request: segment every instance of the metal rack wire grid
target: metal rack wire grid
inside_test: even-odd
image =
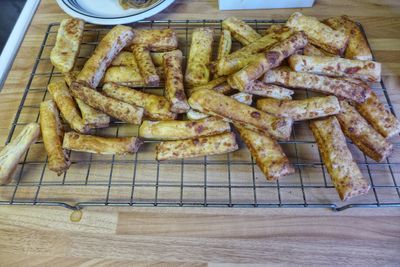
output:
[[[344,202],[340,201],[320,157],[318,149],[307,123],[295,123],[290,141],[280,143],[296,169],[295,173],[275,182],[268,182],[258,168],[244,144],[239,140],[240,150],[229,154],[160,162],[155,160],[155,141],[146,141],[139,152],[133,155],[115,156],[73,152],[69,152],[72,164],[69,170],[59,177],[47,168],[47,159],[42,140],[31,147],[18,166],[11,183],[0,187],[0,204],[11,205],[47,205],[62,206],[73,209],[79,209],[85,206],[99,205],[106,206],[177,206],[220,207],[324,207],[339,210],[351,207],[373,207],[400,206],[400,161],[399,136],[394,137],[394,152],[385,162],[377,163],[365,156],[349,141],[348,145],[361,170],[372,186],[369,194]],[[50,98],[46,88],[51,81],[63,78],[50,63],[49,54],[54,45],[59,23],[53,23],[48,26],[27,86],[24,92],[8,137],[7,144],[27,123],[39,120],[39,106],[41,101]],[[172,28],[178,33],[180,48],[185,56],[189,52],[191,32],[194,28],[205,26],[215,28],[215,40],[218,40],[221,29],[221,20],[185,20],[183,21],[141,21],[132,26],[139,28]],[[75,68],[80,69],[109,27],[86,24],[81,49]],[[105,136],[128,136],[137,135],[137,126],[128,125],[114,120],[108,129],[93,130],[93,134]],[[385,86],[382,82],[371,85],[373,89],[390,110],[395,113]],[[261,33],[273,24],[284,23],[283,21],[247,20],[247,22]],[[296,90],[295,98],[304,98],[315,94],[302,90]],[[152,93],[163,94],[162,86],[141,88]],[[234,42],[233,49],[240,47],[238,43]]]

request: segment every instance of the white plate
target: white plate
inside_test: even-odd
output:
[[[175,0],[158,0],[148,7],[141,9],[130,9],[124,10],[119,4],[119,0],[57,0],[58,5],[68,14],[73,17],[79,18],[87,22],[95,24],[107,25],[126,24],[145,19],[160,12],[169,6]]]

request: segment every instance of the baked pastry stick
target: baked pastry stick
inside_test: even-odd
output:
[[[345,201],[353,197],[367,193],[370,187],[367,181],[363,177],[361,172],[353,158],[351,153],[346,144],[345,136],[341,130],[340,125],[335,116],[322,119],[314,120],[310,122],[310,128],[316,140],[319,149],[321,153],[321,157],[324,163],[341,200]]]
[[[223,154],[235,151],[238,147],[234,133],[230,132],[221,134],[210,136],[201,137],[193,139],[182,140],[174,141],[166,141],[162,142],[156,146],[156,160],[168,160],[186,158],[205,156],[219,154]]]
[[[251,105],[253,101],[253,95],[248,93],[243,92],[239,92],[239,93],[234,94],[230,96],[232,98],[240,102],[241,103],[245,104],[249,106],[251,106]]]
[[[245,92],[240,92],[230,96],[232,98],[242,103],[250,106],[252,103],[253,99],[252,94],[244,93]],[[197,111],[193,109],[190,109],[186,114],[187,118],[190,120],[195,120],[195,121],[203,119],[209,117],[210,115]]]
[[[204,89],[213,89],[219,85],[220,85],[226,82],[227,81],[227,77],[225,76],[220,76],[222,77],[218,77],[204,84],[190,88],[187,89],[187,92],[189,96],[190,96],[193,91]]]
[[[317,18],[309,16],[304,15],[299,12],[294,12],[289,18],[285,25],[297,31],[303,31],[307,36],[310,42],[314,45],[334,54],[342,54],[346,47],[348,41],[348,37],[343,31],[335,30],[324,24],[320,22]]]
[[[48,168],[53,171],[60,175],[68,169],[71,163],[70,164],[69,158],[65,151],[62,147],[63,137],[63,131],[57,108],[55,102],[52,100],[48,100],[40,103],[40,124],[43,141],[48,157]]]
[[[167,52],[151,52],[150,54],[152,61],[155,66],[163,66],[163,57],[165,53],[169,53]]]
[[[244,67],[252,61],[256,59],[261,55],[257,55],[270,47],[292,35],[293,31],[286,27],[280,27],[279,30],[275,30],[270,32],[264,36],[258,39],[254,42],[216,61],[211,64],[211,68],[216,75],[221,76],[225,75],[229,75],[239,70]]]
[[[102,94],[97,91],[78,83],[73,82],[70,88],[73,96],[81,100],[90,106],[103,112],[113,117],[125,122],[135,124],[141,124],[143,115],[144,111],[143,108],[132,105],[106,96]]]
[[[183,81],[182,66],[182,51],[178,50],[174,52],[164,54],[165,90],[165,96],[167,100],[171,103],[171,111],[177,113],[183,113],[187,112],[190,108],[188,103],[184,89]]]
[[[305,72],[324,75],[330,76],[343,77],[348,77],[355,78],[370,82],[379,82],[381,79],[381,64],[377,62],[371,61],[359,60],[355,60],[331,57],[310,56],[298,55],[294,55],[289,58],[289,64],[292,70],[299,72]]]
[[[268,51],[262,56],[258,59],[252,62],[241,70],[234,74],[228,78],[228,83],[234,88],[243,91],[249,83],[261,77],[267,71],[280,65],[283,60],[287,57],[291,55],[298,50],[304,47],[307,43],[307,38],[304,33],[300,32],[294,34],[287,39],[277,44]]]
[[[132,87],[139,86],[146,86],[145,82],[141,74],[133,52],[123,51],[115,57],[110,66],[107,70],[105,74],[103,79],[103,83],[115,83],[120,85]]]
[[[111,66],[129,66],[134,67],[138,70],[139,70],[138,67],[135,57],[133,53],[129,51],[121,51],[112,61],[110,65]]]
[[[399,134],[400,132],[400,122],[390,111],[386,109],[384,105],[378,98],[375,92],[371,91],[371,92],[364,103],[356,104],[355,106],[358,111],[372,126],[379,133],[386,138],[389,138]]]
[[[165,72],[163,66],[157,66],[156,69],[157,74],[160,78],[160,80],[163,80],[164,75],[165,77]]]
[[[124,86],[134,87],[141,86],[146,86],[146,84],[140,72],[136,67],[128,66],[113,66],[108,68],[105,74],[103,81],[103,83],[115,83]]]
[[[339,57],[339,56],[328,52],[316,47],[313,45],[309,43],[303,48],[303,55],[310,56],[318,56],[335,57]]]
[[[139,67],[140,73],[143,78],[145,84],[147,85],[154,86],[158,86],[160,82],[160,78],[157,73],[156,69],[152,61],[149,50],[142,46],[137,45],[133,45],[132,48],[134,55]]]
[[[224,57],[230,54],[231,50],[232,43],[231,32],[228,30],[223,29],[221,32],[220,38],[219,41],[217,55],[217,59],[215,60],[219,60]],[[214,80],[215,79],[219,77],[219,75],[215,74],[213,76]]]
[[[84,25],[84,21],[74,18],[68,18],[61,21],[58,31],[55,45],[52,50],[50,54],[50,59],[52,64],[59,70],[63,73],[69,72],[73,69],[76,59],[79,53],[81,43],[83,35]]]
[[[109,126],[110,122],[110,116],[102,112],[91,107],[81,100],[77,98],[75,98],[75,100],[81,112],[83,121],[84,121],[86,125],[88,125],[90,129],[97,128],[105,128]]]
[[[261,99],[257,100],[257,108],[266,112],[274,115],[280,117],[287,117],[291,118],[296,121],[308,120],[338,114],[340,111],[340,105],[338,99],[334,96],[325,96],[323,97],[313,97],[305,99],[299,100],[278,100],[269,98]]]
[[[367,84],[361,81],[354,80],[346,78],[333,78],[314,74],[294,72],[281,70],[271,70],[264,75],[263,82],[275,84],[286,87],[304,89],[319,92],[326,94],[332,94],[340,98],[348,99],[360,103],[364,102],[371,91]]]
[[[213,88],[211,88],[215,91],[225,95],[235,92],[236,90],[231,87],[227,82],[225,82],[221,84],[216,86]]]
[[[235,17],[230,17],[222,21],[222,28],[231,32],[234,38],[239,41],[242,45],[247,45],[255,41],[260,38],[261,38],[261,35],[256,32],[253,28],[243,21],[238,19]]]
[[[196,121],[143,121],[139,129],[139,136],[147,139],[166,140],[175,140],[190,139],[203,136],[209,136],[231,131],[229,123],[221,119],[213,117]]]
[[[177,49],[178,45],[178,40],[177,35],[175,31],[171,29],[152,29],[148,30],[134,30],[135,36],[132,41],[132,44],[142,46],[151,51],[162,52]]]
[[[135,137],[104,137],[80,134],[75,132],[68,132],[64,134],[63,148],[66,149],[76,151],[93,153],[98,154],[104,154],[106,155],[111,154],[122,155],[130,153],[136,153],[143,142],[139,138]]]
[[[74,98],[75,101],[78,106],[83,120],[85,125],[88,125],[89,128],[104,128],[109,126],[110,121],[110,117],[106,114],[91,107],[78,98]],[[65,73],[64,78],[65,81],[70,88],[72,82],[76,79],[76,75],[80,72],[76,72],[72,71],[72,72]]]
[[[345,135],[352,140],[354,144],[356,144],[358,148],[368,156],[378,162],[383,160],[390,155],[392,151],[393,145],[390,143],[371,126],[368,123],[361,115],[357,110],[346,101],[340,101],[341,108],[341,112],[336,116]]]
[[[213,29],[209,28],[197,28],[193,30],[189,55],[187,60],[187,64],[185,76],[185,81],[189,87],[193,87],[207,83],[210,79],[210,74],[209,65],[211,58],[212,54],[213,34]]]
[[[255,129],[262,132],[267,132],[274,138],[281,140],[288,140],[290,136],[293,122],[293,120],[289,118],[280,118],[271,115],[242,103],[232,98],[221,94],[212,90],[199,90],[194,92],[189,99],[189,103],[192,108],[201,112],[211,115],[223,117],[227,121],[232,122],[251,130]]]
[[[19,161],[26,152],[30,147],[30,146],[36,142],[40,134],[40,127],[38,123],[30,123],[25,126],[17,136],[0,151],[0,185],[4,185],[10,183],[12,176],[18,165]]]
[[[294,93],[294,91],[277,85],[271,84],[267,84],[261,81],[257,80],[255,80],[248,84],[243,91],[244,92],[260,96],[273,98],[278,99],[292,99],[292,97],[291,97]]]
[[[237,50],[231,54],[211,63],[210,64],[210,68],[214,75],[218,77],[223,76],[227,76],[232,74],[238,71],[252,62],[262,57],[264,53],[246,53],[234,55],[237,52],[241,50]]]
[[[152,52],[150,53],[153,63],[156,67],[162,67],[163,65],[163,58],[166,53],[175,53],[179,50],[171,50],[173,51],[161,52]]]
[[[218,60],[230,54],[232,44],[231,33],[229,30],[224,30],[226,29],[222,30],[220,38],[218,47],[217,60]]]
[[[71,72],[64,73],[64,80],[68,87],[70,87],[72,83],[73,82],[75,81],[77,76],[79,73],[79,71],[69,71]]]
[[[169,101],[165,97],[151,94],[143,92],[130,88],[113,84],[108,83],[103,85],[102,91],[105,95],[132,105],[142,107],[144,108],[144,116],[151,119],[158,120],[173,120],[176,118],[176,114],[170,111],[171,105]]]
[[[72,129],[78,132],[85,133],[89,131],[89,126],[85,124],[85,123],[80,114],[77,106],[64,80],[58,80],[60,81],[51,82],[47,88],[54,100],[57,106],[60,111],[62,116]]]
[[[235,125],[235,127],[239,133],[241,138],[249,149],[252,156],[255,160],[260,169],[264,174],[268,181],[273,181],[279,179],[280,177],[294,173],[295,171],[289,160],[283,151],[280,145],[272,138],[267,134],[261,134],[257,132],[249,130],[245,128]]]
[[[130,27],[121,25],[117,25],[107,33],[103,39],[99,43],[91,57],[87,60],[83,68],[77,77],[77,82],[81,83],[92,88],[96,88],[100,82],[107,68],[120,51],[128,44],[133,40],[134,34]]]
[[[323,21],[325,23],[335,30],[344,30],[347,35],[348,35],[349,39],[347,47],[345,51],[345,57],[350,59],[363,60],[373,60],[372,54],[367,41],[359,26],[353,21],[345,15],[343,16],[330,18]]]
[[[210,115],[203,113],[193,109],[190,109],[186,114],[186,116],[189,120],[194,121],[196,121],[204,119],[210,117]]]

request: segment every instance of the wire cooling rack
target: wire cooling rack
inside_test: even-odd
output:
[[[295,123],[290,141],[280,143],[296,170],[295,174],[283,178],[275,182],[268,182],[258,168],[246,147],[240,142],[240,150],[229,154],[160,162],[155,160],[155,141],[146,141],[139,152],[133,155],[119,156],[100,155],[76,152],[69,152],[72,164],[69,170],[60,177],[47,169],[47,158],[41,140],[33,145],[21,161],[11,183],[0,187],[0,204],[11,205],[45,205],[62,206],[73,209],[96,205],[105,206],[156,206],[241,207],[323,207],[341,210],[351,207],[373,207],[400,206],[400,159],[399,136],[394,138],[394,152],[385,162],[377,163],[366,157],[350,141],[348,144],[361,170],[370,183],[372,188],[367,195],[358,197],[346,202],[340,201],[320,157],[318,149],[307,123]],[[62,75],[52,67],[49,57],[51,49],[54,45],[59,23],[53,23],[48,26],[39,53],[7,139],[7,144],[27,123],[39,120],[39,106],[41,101],[49,98],[46,87],[53,80],[62,79]],[[135,24],[135,28],[172,28],[178,33],[180,46],[183,54],[187,55],[190,45],[191,32],[194,28],[205,26],[214,28],[216,41],[221,31],[221,20],[186,20],[184,21],[142,21]],[[110,29],[105,26],[98,26],[87,24],[76,69],[80,69],[101,38]],[[96,130],[91,133],[106,136],[128,136],[137,135],[137,126],[128,125],[114,120],[109,128]],[[395,113],[385,86],[382,82],[371,86],[384,103]],[[247,20],[249,24],[262,34],[271,24],[283,23],[283,21]],[[301,90],[296,90],[295,98],[303,98],[314,94]],[[143,88],[143,90],[162,94],[162,87]],[[232,49],[236,49],[240,46],[235,42]]]

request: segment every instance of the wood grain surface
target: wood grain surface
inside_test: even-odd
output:
[[[71,210],[47,207],[0,206],[0,266],[51,266],[96,265],[109,266],[130,265],[134,262],[140,266],[155,265],[220,265],[232,263],[270,265],[284,264],[291,265],[344,265],[369,266],[373,265],[396,266],[400,263],[400,208],[370,209],[350,209],[339,213],[326,209],[270,209],[174,208],[84,208],[80,222],[70,222]],[[300,10],[304,13],[322,18],[345,14],[360,22],[364,27],[377,60],[383,63],[383,78],[397,113],[400,114],[400,2],[396,0],[384,1],[374,0],[364,1],[352,0],[330,1],[317,1],[313,8]],[[42,0],[38,10],[26,35],[4,87],[0,94],[0,144],[4,144],[37,55],[45,32],[49,23],[59,21],[66,16],[53,0]],[[237,11],[218,11],[217,1],[191,1],[179,0],[152,19],[221,19],[232,15],[248,19],[285,19],[296,9]]]

